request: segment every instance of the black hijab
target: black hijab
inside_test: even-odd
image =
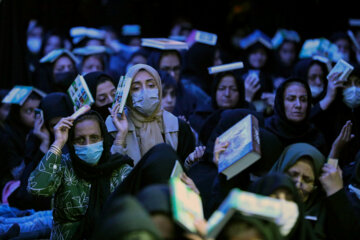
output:
[[[325,140],[322,134],[313,124],[308,121],[311,108],[311,94],[310,89],[307,83],[298,78],[289,78],[280,85],[277,90],[276,93],[274,109],[274,115],[269,117],[265,121],[265,128],[276,135],[282,143],[286,146],[293,143],[301,142],[305,142],[310,144],[318,148],[321,152],[326,152],[325,145]],[[299,83],[306,89],[307,95],[307,100],[308,106],[306,110],[306,116],[304,120],[298,123],[295,123],[288,120],[286,116],[284,102],[285,102],[284,95],[286,88],[292,83]]]
[[[157,240],[161,239],[159,232],[153,223],[152,220],[145,210],[134,197],[129,196],[125,196],[120,198],[115,199],[105,210],[98,222],[94,236],[90,239],[99,240],[105,239],[109,240],[126,239],[129,234],[140,234],[136,236],[147,236],[146,240],[147,239]],[[128,239],[143,239],[141,238],[133,238]]]
[[[250,186],[249,191],[259,194],[269,196],[277,190],[283,188],[287,190],[292,194],[293,200],[298,206],[299,214],[297,221],[290,232],[286,237],[286,239],[302,240],[311,239],[315,239],[311,231],[310,227],[305,220],[304,206],[300,198],[297,190],[291,178],[286,175],[282,173],[271,173],[261,178],[255,182]]]
[[[72,160],[72,164],[76,175],[81,178],[91,183],[91,188],[89,198],[89,204],[85,215],[74,237],[76,239],[86,236],[89,237],[94,228],[96,218],[98,217],[110,193],[110,179],[112,172],[125,164],[132,165],[132,161],[129,157],[118,154],[110,155],[110,139],[104,122],[99,114],[94,111],[90,111],[75,119],[72,127],[69,132],[69,139],[68,141],[69,153]],[[103,139],[103,153],[97,165],[93,166],[88,164],[82,160],[75,154],[75,150],[73,145],[74,135],[74,131],[76,124],[83,120],[90,119],[87,117],[95,117],[98,121]]]
[[[105,73],[103,72],[98,71],[94,72],[91,72],[85,75],[84,78],[87,85],[95,101],[96,98],[97,88],[98,85],[107,81],[109,81],[114,84],[114,85],[116,89],[115,83],[112,77]],[[94,104],[93,104],[92,108],[93,110],[98,112],[105,121],[106,117],[110,114],[108,108],[110,107],[111,109],[113,103],[109,103],[109,104],[99,107]]]

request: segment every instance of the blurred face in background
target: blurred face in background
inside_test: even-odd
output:
[[[54,63],[53,72],[53,74],[68,72],[75,71],[75,67],[73,62],[72,61],[68,56],[65,55],[61,57]]]
[[[163,90],[162,101],[161,103],[163,108],[164,109],[169,112],[173,112],[174,109],[176,104],[176,93],[174,88],[173,87],[169,87],[163,86]]]
[[[342,38],[335,41],[335,45],[337,46],[339,51],[342,55],[342,58],[347,61],[351,60],[350,59],[350,44],[349,40],[345,38]]]
[[[175,79],[177,83],[180,81],[180,77],[181,65],[178,55],[174,54],[166,54],[161,57],[159,65],[160,70],[167,72]]]
[[[7,103],[0,103],[0,122],[6,121],[5,120],[9,113],[11,108],[11,104]]]
[[[50,36],[44,44],[45,44],[44,48],[44,52],[43,54],[44,56],[48,54],[49,53],[54,50],[62,48],[61,47],[61,39],[60,37],[56,35],[51,35],[53,36]]]
[[[94,56],[91,56],[84,58],[81,71],[83,74],[84,75],[91,72],[98,71],[104,71],[104,67],[100,59],[100,57]]]
[[[294,42],[289,41],[285,41],[280,47],[279,51],[279,55],[282,63],[286,66],[291,66],[294,62],[296,58],[296,46]]]
[[[98,84],[97,87],[96,93],[95,104],[97,107],[101,107],[109,104],[112,103],[115,97],[116,89],[114,85],[111,81],[105,81],[105,82]]]
[[[268,57],[267,58],[267,54],[264,48],[257,48],[257,49],[249,54],[249,62],[251,66],[252,67],[256,69],[260,69],[260,68],[264,67]]]

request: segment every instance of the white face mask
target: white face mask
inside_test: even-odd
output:
[[[324,89],[322,85],[321,87],[309,85],[313,99],[314,98],[318,96],[322,93]]]
[[[34,53],[35,54],[39,53],[39,52],[41,48],[42,43],[42,39],[37,37],[29,37],[27,40],[27,46],[30,52]]]
[[[360,104],[360,87],[352,86],[352,87],[344,89],[343,92],[343,101],[348,107],[353,109],[354,108],[358,107]]]
[[[133,107],[139,112],[146,116],[150,116],[155,110],[159,104],[159,92],[157,88],[153,89],[147,89],[136,92],[132,94],[132,99]]]

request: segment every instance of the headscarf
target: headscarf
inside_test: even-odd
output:
[[[100,239],[116,240],[119,239],[127,239],[126,237],[130,234],[138,234],[142,236],[146,236],[146,238],[137,238],[135,239],[157,240],[161,239],[159,232],[153,223],[150,217],[145,210],[134,197],[128,196],[117,198],[112,202],[110,204],[105,210],[101,218],[99,218],[98,224],[95,233],[92,238],[93,240]]]
[[[143,155],[155,145],[165,142],[172,146],[174,150],[177,150],[179,125],[178,127],[178,119],[174,116],[166,111],[163,111],[161,106],[162,94],[162,89],[160,77],[157,71],[153,68],[144,64],[137,64],[130,68],[125,77],[129,77],[133,81],[135,76],[139,71],[144,70],[150,74],[154,79],[159,91],[159,103],[155,110],[151,115],[146,117],[133,108],[131,93],[130,93],[126,103],[128,110],[129,131],[126,138],[127,150],[128,155],[137,163]]]
[[[216,75],[215,75],[214,79],[212,83],[212,92],[211,90],[212,105],[214,109],[218,109],[219,108],[216,101],[216,95],[218,87],[222,80],[225,76],[230,76],[234,77],[235,82],[237,89],[239,93],[239,98],[238,102],[234,108],[240,108],[249,107],[246,105],[245,98],[245,92],[244,85],[239,75],[238,77],[235,73],[236,72],[228,71],[227,72],[223,72]]]
[[[296,78],[289,78],[281,84],[278,88],[276,92],[274,108],[274,115],[269,117],[265,121],[265,128],[275,134],[283,143],[286,146],[293,143],[300,142],[306,142],[311,144],[319,149],[323,152],[325,152],[325,140],[323,136],[319,130],[315,128],[315,126],[309,122],[309,116],[311,109],[311,94],[309,86],[300,79]],[[286,88],[293,83],[299,83],[306,89],[307,95],[307,106],[305,119],[303,121],[296,123],[288,120],[286,116],[284,102],[285,102],[284,95]]]
[[[48,94],[41,100],[40,104],[40,108],[43,110],[44,116],[44,122],[48,124],[51,119],[58,117],[65,117],[70,116],[73,112],[73,105],[68,95],[64,93],[60,92],[56,92]]]
[[[314,169],[315,182],[314,184],[317,188],[313,190],[306,202],[304,203],[305,209],[305,213],[308,217],[308,215],[317,217],[317,223],[315,226],[315,231],[322,235],[323,229],[322,225],[324,222],[323,199],[324,195],[319,180],[321,174],[322,168],[325,162],[325,158],[323,154],[318,150],[314,147],[306,143],[298,143],[287,146],[273,167],[270,171],[270,173],[278,172],[285,173],[287,172],[289,168],[293,166],[300,158],[305,157],[309,157],[312,161]]]
[[[97,88],[99,84],[109,81],[110,82],[116,87],[113,78],[107,74],[103,72],[99,71],[94,71],[96,72],[91,72],[85,75],[84,74],[84,79],[95,101],[96,98]],[[98,112],[104,120],[105,120],[108,115],[110,114],[108,108],[112,106],[112,103],[106,105],[99,107],[94,104],[93,103],[92,108],[93,110]]]
[[[286,239],[302,240],[311,239],[315,239],[311,231],[310,227],[305,220],[304,215],[305,215],[304,211],[304,206],[300,198],[297,190],[295,185],[290,177],[282,173],[275,172],[270,174],[266,175],[255,182],[251,185],[249,191],[259,194],[269,196],[277,190],[283,188],[287,190],[292,194],[293,200],[298,206],[299,214],[296,224],[294,225],[292,229],[286,237]]]
[[[171,216],[170,192],[168,185],[164,184],[154,184],[147,187],[142,190],[137,194],[137,198],[138,200],[149,213],[149,214],[156,213],[162,213]]]
[[[69,132],[69,152],[75,174],[79,177],[91,183],[91,186],[89,198],[89,202],[87,210],[76,233],[75,239],[89,235],[94,229],[95,220],[99,215],[110,193],[110,179],[112,172],[125,164],[132,165],[132,160],[126,156],[118,154],[110,155],[110,139],[105,126],[104,122],[99,114],[94,111],[89,111],[74,120],[73,126]],[[88,164],[82,160],[75,154],[75,150],[73,144],[76,124],[80,121],[87,119],[86,116],[95,116],[99,124],[103,140],[103,152],[97,165],[93,166]]]

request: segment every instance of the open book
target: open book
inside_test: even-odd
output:
[[[22,106],[24,102],[25,102],[32,92],[34,92],[40,96],[41,97],[45,97],[46,95],[47,94],[38,89],[34,87],[30,86],[24,86],[18,85],[14,87],[13,87],[11,91],[3,98],[2,103],[17,104],[21,106]]]
[[[188,49],[188,45],[184,42],[173,40],[166,38],[143,38],[141,39],[142,41],[141,46],[146,47],[150,47],[159,49],[164,50],[177,50]]]
[[[196,232],[194,224],[195,220],[204,218],[203,214],[203,210],[202,203],[200,196],[191,189],[177,177],[175,177],[170,179],[170,185],[171,203],[172,207],[173,217],[176,223],[189,232]]]
[[[219,143],[224,142],[229,142],[227,149],[219,155],[218,169],[219,173],[222,173],[227,176],[227,180],[231,178],[245,169],[261,158],[260,145],[259,127],[257,118],[253,115],[249,114],[229,129],[219,136]]]
[[[241,190],[234,188],[220,206],[211,216],[208,221],[207,230],[207,236],[214,239],[223,229],[224,227],[235,213],[238,212],[244,215],[257,217],[258,218],[275,222],[280,228],[281,233],[285,223],[286,224],[285,228],[291,228],[296,222],[299,215],[299,211],[296,203],[284,200],[281,200]]]
[[[123,111],[125,106],[128,95],[130,90],[131,84],[131,78],[125,77],[126,76],[121,76],[118,84],[116,92],[114,101],[112,106],[113,106],[118,103],[120,104],[119,112],[121,115]]]
[[[286,40],[297,42],[297,43],[300,42],[300,37],[298,33],[296,31],[292,30],[283,29],[279,29],[276,33],[272,39],[272,44],[274,48],[277,48]]]
[[[242,49],[246,49],[251,46],[257,42],[261,43],[263,45],[269,49],[272,49],[272,42],[270,38],[260,30],[256,30],[244,38],[239,41],[239,45]]]
[[[328,58],[332,61],[334,62],[338,61],[341,57],[340,53],[337,46],[328,40],[324,38],[319,38],[317,39],[309,39],[305,41],[301,49],[299,54],[299,58],[310,58],[314,55],[318,55],[323,56]]]
[[[94,102],[95,102],[91,93],[82,75],[78,75],[70,86],[67,91],[76,109],[77,110],[81,108],[82,106],[87,105],[91,106]]]

